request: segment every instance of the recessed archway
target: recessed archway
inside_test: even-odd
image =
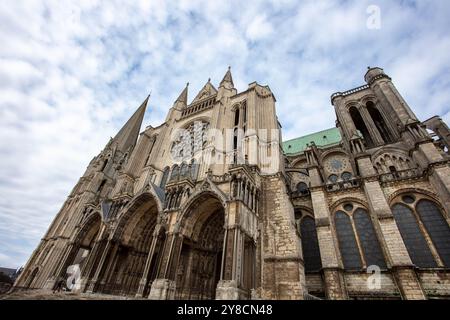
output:
[[[102,267],[102,272],[100,278],[102,282],[99,287],[99,291],[109,294],[118,295],[135,296],[138,292],[141,279],[147,279],[144,285],[143,294],[147,294],[152,281],[156,275],[156,270],[157,262],[160,258],[164,234],[163,229],[159,235],[155,235],[157,239],[150,261],[151,264],[148,270],[148,274],[144,274],[154,236],[155,227],[157,223],[158,211],[158,206],[153,196],[146,194],[140,197],[133,202],[125,213],[121,215],[117,228],[115,229],[114,242]]]
[[[96,258],[90,255],[95,254],[93,249],[101,228],[102,220],[99,213],[94,211],[87,212],[79,232],[78,233],[75,238],[74,245],[65,263],[64,267],[61,271],[61,275],[64,280],[68,279],[71,273],[68,273],[69,267],[74,266],[81,272],[81,277],[89,276],[89,274],[92,270],[87,267],[89,260]],[[62,285],[61,278],[58,278],[55,284],[56,288]],[[75,285],[76,278],[72,277],[73,281],[71,285]]]
[[[175,299],[215,299],[216,288],[221,276],[221,271],[223,251],[225,213],[224,208],[217,197],[208,193],[199,196],[197,200],[192,203],[182,219],[183,233],[184,238],[178,263],[176,270],[176,288]]]

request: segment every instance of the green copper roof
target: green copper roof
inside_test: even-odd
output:
[[[342,140],[340,132],[338,128],[332,128],[304,136],[294,139],[286,141],[282,143],[283,150],[285,154],[295,154],[303,152],[307,148],[307,144],[314,142],[318,147],[322,147],[337,144]]]

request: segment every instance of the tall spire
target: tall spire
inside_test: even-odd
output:
[[[188,93],[189,81],[186,85],[186,86],[183,91],[182,91],[180,95],[175,102],[175,103],[179,102],[180,103],[184,106],[187,106]]]
[[[118,150],[124,153],[129,150],[130,147],[134,147],[140,132],[140,130],[150,95],[149,95],[131,117],[120,130],[117,134],[112,140],[112,144],[116,144],[117,150]]]
[[[224,87],[228,89],[234,88],[234,84],[232,78],[231,71],[231,67],[229,66],[227,71],[224,77],[220,83],[219,87]]]

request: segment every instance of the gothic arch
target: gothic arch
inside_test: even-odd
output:
[[[384,269],[387,267],[386,260],[386,254],[382,248],[383,239],[376,230],[376,227],[372,218],[372,214],[365,202],[359,199],[351,198],[345,198],[339,200],[332,205],[334,235],[338,241],[339,252],[344,268],[352,270],[359,270],[374,265]]]
[[[331,150],[327,150],[322,153],[321,156],[322,161],[329,157],[331,157],[335,155],[343,155],[349,158],[350,158],[350,155],[346,152],[344,150],[330,149]]]
[[[190,119],[189,121],[185,123],[179,128],[177,129],[186,129],[190,127],[190,126],[196,122],[205,122],[209,124],[211,123],[211,117],[203,115],[200,115],[200,116],[193,118],[195,119]]]
[[[132,215],[134,211],[146,201],[154,201],[157,208],[158,216],[162,217],[163,215],[164,207],[162,202],[159,196],[157,195],[155,190],[151,187],[145,190],[141,193],[137,195],[119,212],[117,216],[119,221],[126,218],[126,219],[130,218],[126,216]]]
[[[298,156],[292,160],[289,166],[289,168],[296,169],[304,169],[306,168],[307,162],[306,158],[300,157],[302,156]],[[296,166],[300,163],[303,162],[305,163],[305,168],[299,167]]]
[[[213,190],[211,186],[212,182],[207,182],[208,186],[204,185],[205,188],[207,188],[206,190],[202,189],[196,191],[192,194],[190,198],[183,206],[184,207],[181,212],[181,214],[177,221],[180,222],[184,219],[188,213],[189,210],[192,205],[201,198],[207,195],[217,198],[218,202],[219,200],[221,204],[226,210],[228,200],[226,196],[220,191]]]
[[[225,217],[225,207],[222,202],[220,196],[210,190],[206,190],[193,197],[185,207],[177,222],[180,227],[180,231],[183,236],[180,253],[176,267],[176,286],[175,299],[214,299],[217,285],[221,277],[222,263],[224,255]]]
[[[78,243],[83,242],[87,235],[90,239],[93,236],[92,231],[97,225],[98,227],[97,233],[100,230],[102,221],[102,217],[98,211],[93,211],[88,213],[86,217],[82,220],[78,233],[75,234],[74,238],[74,242]]]
[[[61,271],[61,275],[63,278],[67,278],[67,268],[72,265],[77,265],[81,271],[83,276],[89,277],[90,273],[90,270],[86,270],[86,265],[89,259],[96,258],[91,255],[95,254],[93,249],[96,242],[100,240],[101,231],[103,223],[101,215],[98,211],[93,210],[87,212],[87,215],[80,224],[80,230],[74,235],[73,242],[74,244],[69,254],[67,259],[64,263],[64,266]]]
[[[352,107],[359,108],[360,105],[359,100],[351,99],[353,100],[348,101],[345,108],[346,108],[349,113]]]
[[[157,218],[163,216],[163,212],[161,203],[159,202],[159,198],[149,192],[145,192],[132,199],[128,204],[122,211],[118,216],[117,221],[116,227],[114,228],[113,237],[118,240],[123,234],[125,226],[130,222],[137,213],[141,215],[143,211],[151,209],[152,214],[155,214]]]
[[[226,211],[227,203],[227,199],[222,195],[212,190],[197,190],[191,197],[184,205],[180,215],[177,219],[177,223],[181,226],[182,230],[186,232],[186,225],[189,224],[188,220],[193,218],[194,210],[195,208],[200,206],[202,202],[206,199],[214,199],[219,202],[222,208]]]
[[[405,158],[409,158],[408,151],[408,150],[403,147],[399,146],[394,147],[390,146],[386,146],[382,147],[373,153],[371,157],[373,161],[377,159],[380,156],[384,154],[391,154],[401,156]]]
[[[417,188],[403,188],[394,192],[390,194],[388,198],[388,202],[390,206],[394,205],[396,203],[394,203],[397,197],[398,198],[403,195],[410,194],[421,194],[426,196],[430,198],[439,205],[440,209],[444,212],[446,212],[440,201],[438,195],[433,192],[425,189],[419,188],[415,187]]]
[[[340,206],[345,203],[354,203],[358,204],[366,210],[368,210],[369,206],[367,202],[366,201],[359,198],[353,197],[345,197],[338,200],[337,200],[330,205],[330,212],[335,212],[339,206]]]
[[[398,192],[391,202],[391,208],[396,222],[413,263],[420,267],[440,267],[438,266],[450,267],[450,228],[446,212],[440,201],[434,197],[409,189],[412,191],[401,190],[404,192]]]
[[[300,218],[299,218],[301,221],[304,217],[309,216],[313,218],[314,218],[314,213],[313,208],[303,205],[294,205],[294,212],[297,211],[297,210],[302,212],[302,214]]]
[[[378,100],[375,95],[371,94],[366,94],[368,95],[365,95],[359,100],[361,105],[365,105],[369,102],[373,102],[376,106],[378,104]]]
[[[162,244],[165,238],[160,236],[162,231],[156,228],[163,220],[158,205],[158,198],[154,196],[151,193],[147,192],[138,196],[130,202],[117,219],[117,223],[110,239],[111,245],[107,246],[104,264],[99,267],[99,276],[102,280],[102,284],[97,290],[109,294],[133,296],[137,294],[142,279],[146,279],[141,293],[147,293],[152,281],[156,275],[156,267],[162,256]],[[145,268],[149,258],[152,263],[148,269]],[[153,242],[155,245],[153,251],[151,251]]]
[[[233,112],[234,112],[242,106],[242,102],[244,101],[239,101],[232,105],[231,110]]]

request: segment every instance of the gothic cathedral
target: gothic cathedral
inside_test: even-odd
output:
[[[217,89],[209,80],[192,102],[188,103],[188,85],[181,93],[169,110],[165,122],[156,127],[149,126],[140,132],[148,97],[118,133],[92,161],[70,194],[15,283],[16,288],[52,289],[63,281],[72,292],[85,295],[90,293],[151,299],[425,299],[450,298],[450,130],[438,116],[423,122],[419,120],[381,68],[369,68],[365,76],[366,85],[330,96],[337,118],[335,128],[283,142],[275,107],[276,99],[270,88],[253,81],[244,92],[237,92],[229,69]]]

